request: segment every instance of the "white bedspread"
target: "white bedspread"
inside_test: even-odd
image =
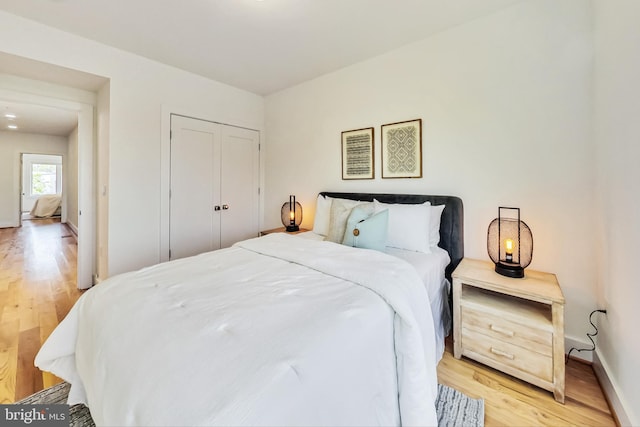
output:
[[[427,292],[436,333],[436,340],[437,362],[441,359],[444,353],[445,345],[445,338],[450,332],[452,319],[449,301],[450,283],[445,277],[445,269],[451,260],[447,251],[439,247],[432,247],[430,254],[387,247],[385,253],[392,255],[406,261],[415,268],[424,285]],[[320,241],[324,240],[324,236],[309,231],[294,235],[302,238]]]
[[[397,257],[406,261],[416,269],[418,275],[422,280],[428,295],[436,333],[436,348],[439,361],[443,357],[445,346],[445,337],[449,334],[451,327],[451,311],[449,305],[449,300],[450,284],[445,276],[445,269],[450,262],[450,258],[448,254],[444,249],[437,247],[431,247],[432,252],[428,254],[392,248],[387,248],[386,253]]]
[[[437,391],[435,337],[426,292],[415,270],[406,262],[375,251],[359,250],[328,242],[315,242],[278,233],[238,243],[235,247],[163,264],[111,278],[85,293],[47,340],[36,358],[36,365],[72,383],[69,403],[86,402],[97,425],[368,425],[437,425],[434,403]]]

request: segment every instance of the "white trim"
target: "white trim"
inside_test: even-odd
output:
[[[597,348],[594,354],[593,368],[603,391],[607,398],[610,406],[621,426],[635,426],[640,425],[640,420],[637,419],[633,420],[630,419],[630,415],[625,409],[625,407],[630,407],[628,403],[628,399],[625,399],[619,388],[613,378],[608,374],[611,370],[606,362],[601,356],[601,355]]]
[[[72,223],[68,221],[64,223],[70,228],[70,229],[74,235],[74,236],[77,240],[78,234],[78,230],[75,224]]]
[[[94,153],[95,140],[94,125],[94,106],[87,104],[77,104],[78,118],[78,201],[78,228],[82,230],[78,235],[78,249],[77,288],[82,289],[89,289],[93,284],[93,278],[96,274],[96,211],[95,170],[94,165],[96,161]]]
[[[170,142],[171,120],[171,114],[177,110],[166,105],[162,104],[161,109],[161,154],[160,165],[161,169],[160,180],[160,209],[159,213],[160,219],[160,253],[159,262],[165,262],[169,260],[169,228],[170,220],[169,216],[170,204],[169,194],[170,188]]]
[[[578,339],[574,337],[570,337],[565,335],[565,354],[567,354],[571,348],[582,349],[588,349],[592,348],[591,342]],[[570,357],[579,359],[588,363],[593,363],[593,351],[573,351]]]

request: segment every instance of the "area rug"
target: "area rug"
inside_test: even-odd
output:
[[[454,389],[444,385],[438,384],[438,396],[436,400],[436,407],[438,418],[438,426],[441,427],[484,427],[484,399],[473,399],[466,395]]]
[[[484,401],[480,399],[473,399],[454,389],[444,385],[438,385],[438,396],[436,402],[436,407],[439,427],[484,427]],[[45,389],[15,403],[18,404],[50,404],[65,403],[71,386],[66,381],[52,387]],[[94,423],[87,407],[81,404],[70,406],[70,427],[95,427]]]
[[[70,383],[63,382],[43,390],[16,402],[16,404],[62,404],[66,403],[70,388]],[[76,404],[69,407],[70,427],[95,427],[95,425],[88,408],[84,405],[80,404]]]

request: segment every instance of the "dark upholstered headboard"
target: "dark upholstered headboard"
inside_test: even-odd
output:
[[[392,194],[362,193],[320,192],[321,195],[336,198],[364,201],[373,201],[374,198],[383,203],[414,204],[420,204],[428,201],[433,205],[445,205],[441,218],[440,233],[440,241],[439,246],[447,251],[451,259],[451,263],[447,267],[445,273],[447,278],[451,281],[451,275],[453,271],[457,266],[464,256],[463,221],[463,204],[460,198],[453,196],[429,195]]]

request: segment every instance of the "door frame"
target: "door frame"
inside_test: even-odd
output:
[[[63,200],[61,206],[61,222],[66,222],[66,192],[65,188],[66,184],[66,179],[64,176],[66,168],[65,166],[66,160],[66,154],[53,153],[31,152],[20,151],[20,163],[21,179],[19,183],[19,191],[20,201],[19,205],[20,227],[22,222],[22,216],[24,204],[24,196],[23,192],[27,189],[24,187],[25,167],[24,156],[43,156],[60,157],[60,178],[62,183],[60,186],[60,192],[63,196]]]
[[[19,212],[18,217],[18,227],[22,227],[22,208],[23,198],[22,193],[23,195],[24,167],[24,162],[23,158],[25,153],[20,153],[19,164],[19,169],[21,178],[18,182],[18,192],[19,196],[18,211]]]
[[[14,90],[0,88],[0,98],[6,101],[52,107],[77,112],[78,116],[78,216],[77,287],[81,289],[88,289],[93,285],[96,269],[96,208],[95,175],[94,164],[96,160],[94,147],[96,143],[95,134],[95,99],[93,104],[78,101],[73,101]],[[16,153],[14,176],[21,174],[20,155]],[[20,193],[14,192],[15,196],[13,211],[17,213],[20,208]],[[13,220],[17,225],[21,220],[19,215]],[[18,181],[23,180],[20,175]]]

